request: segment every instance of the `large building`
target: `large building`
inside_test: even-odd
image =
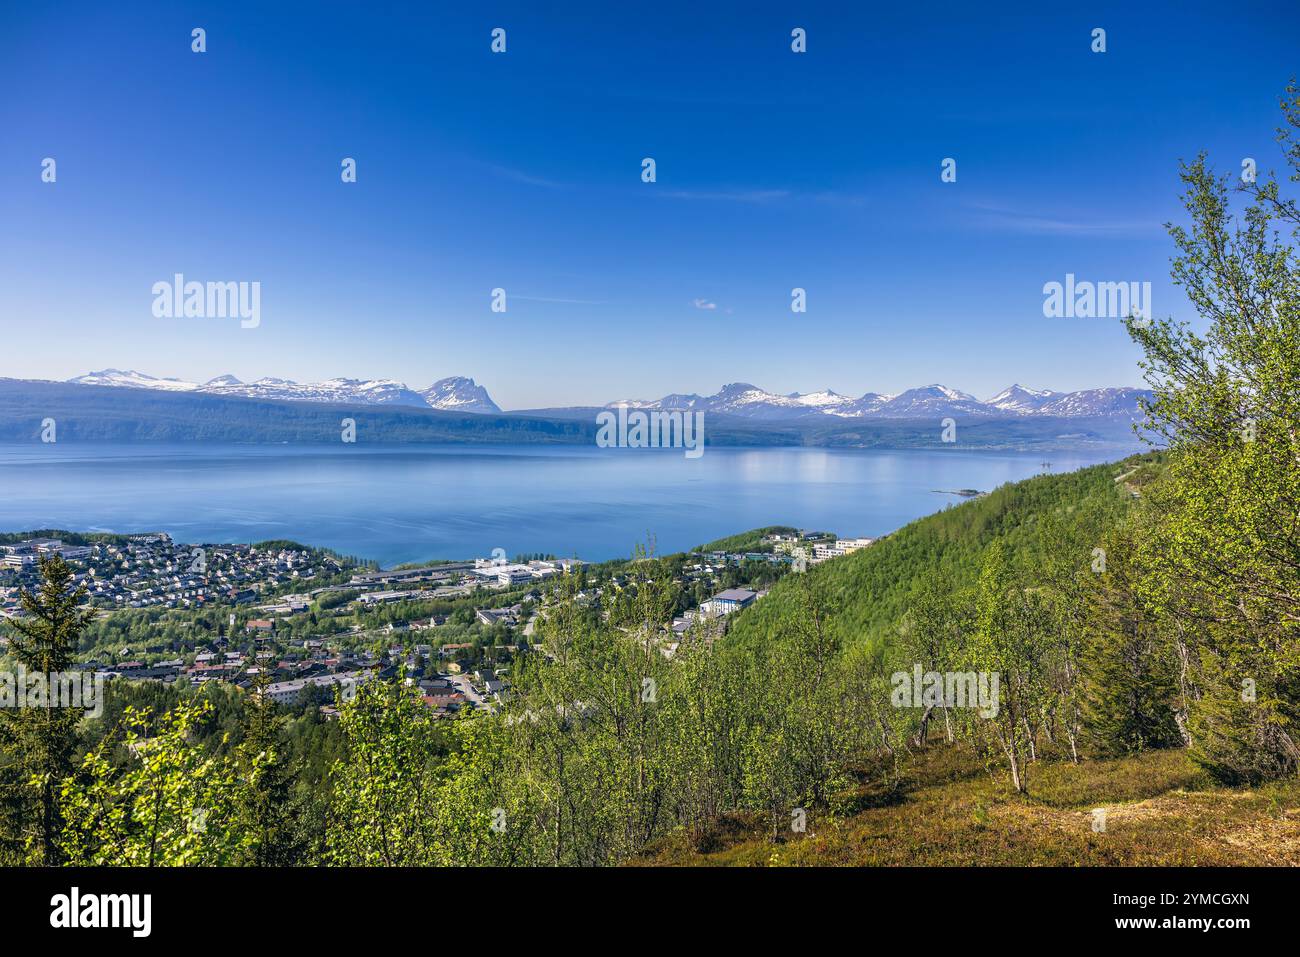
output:
[[[294,680],[272,683],[267,686],[267,694],[277,704],[293,705],[299,701],[304,691],[310,686],[330,688],[336,685],[342,685],[345,695],[349,694],[356,684],[372,677],[371,673],[366,671],[328,674]]]
[[[757,596],[755,592],[745,589],[728,589],[703,602],[700,607],[701,612],[707,617],[716,617],[729,614],[748,606],[754,602]]]
[[[868,546],[872,544],[875,539],[867,538],[857,538],[853,539],[839,539],[833,542],[817,543],[813,545],[813,560],[817,562],[844,555]]]
[[[521,584],[537,579],[544,579],[557,574],[562,563],[536,560],[526,563],[508,563],[486,559],[478,559],[475,563],[474,574],[484,579],[506,586]]]

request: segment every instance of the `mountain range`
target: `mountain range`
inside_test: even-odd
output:
[[[733,382],[711,395],[673,393],[658,399],[620,399],[602,408],[656,408],[713,412],[764,421],[827,417],[834,419],[926,419],[949,416],[1137,417],[1140,399],[1152,397],[1148,389],[1089,389],[1064,393],[1013,385],[984,400],[943,385],[926,385],[894,395],[871,393],[854,398],[829,389],[806,393],[775,394],[747,382]],[[105,369],[68,379],[72,385],[101,385],[300,402],[358,403],[367,406],[399,406],[496,415],[502,411],[483,387],[464,375],[444,378],[418,392],[391,378],[331,378],[322,382],[297,382],[283,378],[263,378],[245,383],[232,376],[219,376],[202,384],[119,369]]]
[[[1105,388],[1064,393],[1012,385],[987,400],[938,384],[910,389],[896,395],[869,393],[856,398],[827,390],[809,393],[773,394],[748,383],[732,383],[710,396],[672,394],[657,400],[628,400],[612,403],[607,407],[627,406],[634,408],[701,409],[749,418],[778,419],[819,415],[850,419],[876,418],[919,419],[952,415],[1009,417],[1020,416],[1062,417],[1137,416],[1140,399],[1151,396],[1148,390],[1129,388]]]
[[[910,389],[895,395],[870,393],[854,398],[827,389],[815,392],[782,394],[769,392],[751,384],[742,382],[725,385],[714,395],[670,394],[654,400],[618,400],[602,408],[700,410],[759,421],[883,419],[929,419],[948,416],[1012,418],[1029,416],[1051,418],[1139,417],[1140,401],[1151,396],[1149,390],[1133,388],[1105,388],[1066,392],[1031,389],[1015,384],[986,400],[937,384]],[[302,383],[280,378],[264,378],[248,383],[226,374],[200,384],[172,378],[159,378],[135,371],[107,369],[67,380],[71,384],[121,387],[280,400],[398,406],[498,415],[502,412],[486,390],[471,378],[458,376],[441,379],[420,392],[397,380],[336,378],[317,383]]]
[[[406,406],[475,413],[497,414],[502,411],[490,397],[486,389],[465,377],[445,377],[421,392],[412,390],[403,383],[393,380],[368,380],[336,378],[317,383],[302,383],[280,378],[262,378],[248,384],[231,375],[223,375],[200,384],[172,378],[158,378],[133,370],[106,369],[67,380],[70,384],[108,386],[281,400]]]

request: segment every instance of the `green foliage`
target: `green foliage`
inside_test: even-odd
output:
[[[191,733],[208,708],[200,703],[183,703],[166,714],[153,736],[148,736],[149,714],[129,709],[123,717],[124,745],[130,756],[124,767],[110,760],[114,739],[107,738],[85,756],[78,774],[62,781],[60,792],[64,817],[62,844],[69,865],[175,866],[235,864],[248,854],[255,836],[243,826],[237,809],[245,784],[232,757],[212,755],[190,742]]]
[[[304,812],[294,797],[294,769],[281,739],[283,720],[269,694],[270,672],[263,667],[248,692],[248,701],[244,709],[243,738],[235,752],[237,764],[244,783],[240,791],[238,805],[239,825],[249,837],[249,844],[245,863],[256,866],[288,866],[299,862],[305,854],[306,836],[297,818]]]
[[[440,759],[445,755],[440,735],[434,733],[435,716],[407,688],[368,681],[357,688],[354,699],[343,707],[340,719],[347,746],[347,756],[335,764],[331,828],[328,834],[328,858],[332,863],[365,866],[429,865],[440,863],[438,835],[435,826],[434,800],[439,788]]]
[[[1089,577],[1087,620],[1089,638],[1084,659],[1086,686],[1083,692],[1089,736],[1099,752],[1114,756],[1183,743],[1179,733],[1180,701],[1176,679],[1176,655],[1173,645],[1160,630],[1159,621],[1140,593],[1142,572],[1136,563],[1138,553],[1136,531],[1128,526],[1115,529],[1103,538],[1105,570]]]
[[[694,552],[724,551],[736,553],[751,552],[769,552],[773,550],[772,546],[762,541],[765,536],[777,534],[798,535],[800,530],[789,526],[774,525],[762,527],[719,539],[697,547]]]
[[[1026,587],[1013,574],[1005,544],[994,541],[986,553],[975,602],[975,625],[964,653],[969,671],[998,676],[1000,691],[996,715],[969,724],[974,738],[982,745],[986,739],[994,740],[1007,760],[1014,789],[1027,791],[1026,754],[1033,760],[1037,725],[1049,704],[1051,692],[1048,676],[1052,620],[1044,594]]]
[[[1113,478],[1138,462],[1133,458],[1122,463],[1097,466],[1064,475],[1044,476],[996,489],[989,494],[916,521],[865,548],[810,568],[807,574],[817,581],[831,610],[829,625],[847,646],[862,642],[881,647],[887,644],[923,579],[939,580],[952,594],[973,586],[978,578],[985,548],[996,539],[1005,542],[1020,567],[1036,572],[1051,551],[1039,535],[1040,525],[1055,515],[1075,527],[1078,542],[1093,542],[1128,507]],[[795,575],[776,583],[767,599],[738,616],[731,631],[733,641],[759,643],[796,625],[801,613]],[[1090,547],[1077,546],[1074,554],[1065,557],[1079,567],[1087,566]]]
[[[1145,354],[1144,367],[1154,392],[1148,418],[1174,449],[1168,481],[1152,489],[1153,533],[1143,542],[1143,596],[1185,667],[1187,729],[1195,758],[1224,781],[1255,781],[1300,771],[1300,433],[1300,266],[1294,241],[1300,237],[1300,211],[1294,198],[1283,197],[1277,179],[1233,186],[1233,177],[1216,175],[1203,154],[1181,170],[1191,227],[1173,226],[1169,230],[1179,250],[1172,273],[1209,327],[1201,334],[1185,323],[1158,321],[1145,328],[1129,323]],[[1300,91],[1293,82],[1282,102],[1285,124],[1278,132],[1294,181],[1300,180]],[[1246,202],[1239,212],[1234,206],[1234,192]]]
[[[62,826],[62,810],[57,794],[60,782],[71,772],[79,713],[72,708],[60,707],[48,693],[43,707],[0,708],[0,859],[48,866],[63,862],[58,836]],[[69,671],[81,636],[94,613],[84,607],[86,587],[75,585],[72,569],[57,555],[40,561],[42,581],[38,593],[22,592],[21,605],[26,617],[10,620],[9,654],[19,666],[49,682],[55,674]]]

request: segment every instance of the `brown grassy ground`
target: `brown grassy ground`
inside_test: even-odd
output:
[[[1110,760],[1089,760],[1077,766],[1063,760],[1031,765],[1028,796],[1013,794],[1004,772],[992,776],[964,751],[940,746],[914,757],[900,784],[892,788],[866,783],[849,801],[858,808],[838,816],[810,813],[806,832],[775,840],[758,817],[728,816],[709,837],[707,853],[698,853],[684,835],[674,835],[654,846],[640,864],[756,866],[1063,865],[1300,865],[1300,781],[1290,780],[1252,789],[1218,788],[1178,750]],[[1093,832],[1094,808],[1106,808],[1104,833]]]

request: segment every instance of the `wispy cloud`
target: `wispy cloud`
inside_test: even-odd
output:
[[[788,190],[663,190],[660,195],[676,199],[762,204],[790,197],[792,193]]]
[[[767,205],[786,201],[805,202],[831,206],[854,207],[864,205],[866,197],[860,194],[833,190],[807,191],[796,189],[751,189],[737,188],[716,190],[674,189],[664,190],[658,194],[669,198],[689,201],[722,202],[756,205]]]
[[[486,165],[489,170],[500,177],[524,184],[550,189],[562,189],[567,188],[567,184],[542,177],[509,167],[490,163]]]
[[[696,309],[703,310],[717,310],[717,304],[707,299],[700,298],[692,299],[692,304]]]
[[[573,298],[550,297],[519,295],[511,295],[511,299],[534,302],[568,304],[595,305],[603,305],[607,302],[603,300],[589,300]]]
[[[805,201],[828,205],[859,206],[866,198],[859,194],[830,190],[812,192],[796,189],[737,188],[699,189],[684,188],[676,189],[654,189],[651,195],[686,201],[764,205],[789,200]],[[574,184],[554,180],[511,167],[494,163],[483,163],[484,167],[496,176],[515,182],[550,190],[565,190],[574,188]]]
[[[964,204],[973,212],[972,220],[976,225],[999,230],[1034,235],[1054,235],[1088,237],[1141,236],[1162,234],[1162,224],[1157,220],[1105,220],[1069,214],[1048,214],[1028,212],[993,203],[976,202]]]

